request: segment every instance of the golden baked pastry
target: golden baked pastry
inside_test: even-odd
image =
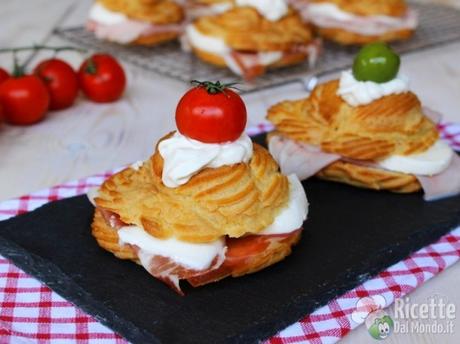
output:
[[[314,38],[310,26],[304,23],[297,12],[291,9],[285,16],[276,21],[268,20],[255,9],[251,7],[236,7],[219,15],[200,17],[191,25],[200,35],[222,40],[229,50],[228,54],[217,53],[195,43],[192,36],[188,34],[190,46],[198,57],[208,63],[221,67],[229,66],[228,60],[232,59],[236,62],[232,65],[238,65],[244,70],[239,73],[249,79],[254,75],[262,74],[266,68],[277,68],[300,63],[311,57],[314,61],[319,50],[318,43]],[[260,53],[279,53],[278,57],[267,62],[263,62]],[[247,68],[249,70],[254,68],[258,69],[256,73],[245,73]],[[246,60],[249,66],[243,65]]]
[[[322,28],[316,27],[315,30],[320,36],[328,40],[344,45],[363,45],[368,43],[377,42],[390,42],[406,40],[412,37],[415,31],[416,30],[410,29],[406,29],[390,31],[383,34],[377,35],[363,35],[356,33],[350,32],[342,29],[332,28]]]
[[[295,101],[284,101],[269,109],[267,118],[275,125],[277,133],[292,140],[320,147],[322,151],[340,155],[342,159],[329,165],[318,173],[318,177],[363,187],[388,190],[402,193],[413,192],[421,188],[416,176],[373,168],[371,163],[384,159],[392,155],[409,155],[424,152],[440,138],[435,124],[423,113],[420,102],[412,92],[391,95],[378,99],[367,105],[352,107],[337,95],[338,81],[334,80],[316,87],[308,98]]]
[[[292,2],[304,15],[306,20],[313,23],[316,31],[323,38],[345,45],[362,45],[373,42],[388,42],[408,39],[414,34],[416,23],[416,13],[409,8],[404,0],[319,0],[292,0]],[[328,4],[335,5],[337,9],[353,16],[355,18],[343,19],[335,17],[333,13],[325,14],[331,17],[320,18],[316,12],[309,13],[309,8],[313,8],[315,4]],[[399,24],[396,22],[391,22],[383,20],[385,16],[398,20]]]
[[[241,164],[205,170],[196,175],[186,184],[176,188],[168,188],[162,182],[163,159],[158,152],[137,171],[129,168],[122,171],[109,178],[100,188],[99,195],[95,200],[97,206],[118,214],[122,222],[143,227],[149,234],[161,239],[173,237],[183,241],[198,243],[212,242],[225,235],[236,238],[250,233],[257,234],[273,222],[275,217],[286,204],[289,192],[288,178],[279,173],[277,164],[266,150],[258,145],[254,145],[254,155],[249,165]]]
[[[91,9],[87,29],[94,32],[98,38],[122,44],[143,45],[151,46],[175,39],[179,37],[183,30],[183,24],[185,17],[184,11],[180,5],[171,0],[97,0]],[[115,16],[114,23],[107,23],[106,18]],[[121,14],[125,16],[125,20],[120,22],[116,15]]]
[[[288,15],[275,22],[270,21],[263,17],[256,9],[248,7],[238,7],[217,16],[213,16],[200,18],[194,23],[196,29],[205,35],[223,39],[228,46],[236,50],[247,51],[280,51],[287,50],[298,44],[304,44],[309,43],[312,39],[312,34],[310,29],[301,20],[298,14],[291,10]]]
[[[165,24],[178,23],[182,21],[184,17],[184,13],[182,7],[175,2],[170,0],[96,0],[110,11],[122,13],[131,19],[133,19],[158,25]]]

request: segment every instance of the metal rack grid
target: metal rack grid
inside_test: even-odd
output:
[[[305,82],[314,75],[318,76],[349,67],[358,48],[354,47],[344,47],[328,42],[324,43],[324,51],[317,64],[314,68],[309,68],[307,63],[270,71],[252,83],[245,83],[227,69],[215,67],[202,62],[190,53],[182,52],[179,42],[171,42],[155,47],[123,46],[98,40],[93,35],[82,27],[55,30],[55,33],[77,45],[92,50],[104,51],[114,55],[129,63],[148,71],[157,73],[187,83],[192,79],[204,80],[241,81],[243,94],[294,82]],[[414,8],[420,12],[420,24],[413,38],[407,41],[396,43],[392,45],[395,50],[402,54],[426,49],[460,40],[460,11],[442,5],[412,4]]]

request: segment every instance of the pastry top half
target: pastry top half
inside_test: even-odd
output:
[[[408,7],[404,0],[310,0],[310,2],[315,3],[330,3],[334,4],[342,10],[346,12],[352,13],[356,15],[363,16],[373,16],[380,15],[398,17],[403,16],[407,13]]]
[[[131,19],[147,22],[154,24],[168,24],[181,22],[184,18],[184,13],[182,7],[174,1],[168,0],[96,0],[99,3],[110,11],[122,13]]]
[[[337,95],[339,80],[334,80],[317,86],[308,98],[295,101],[284,101],[272,107],[268,113],[268,118],[275,126],[277,132],[291,139],[321,147],[323,151],[338,154],[352,159],[361,160],[377,161],[392,155],[409,155],[424,152],[440,138],[435,124],[423,113],[420,101],[414,93],[408,92],[386,96],[366,105],[352,107]]]
[[[303,23],[301,18],[294,10],[290,9],[287,15],[277,21],[270,21],[260,14],[256,9],[249,7],[237,7],[219,15],[199,18],[194,24],[195,28],[203,34],[223,39],[228,46],[236,50],[247,51],[277,51],[288,50],[296,45],[309,43],[313,38],[311,30],[309,26]]]
[[[159,239],[174,237],[182,241],[198,243],[212,242],[226,235],[237,238],[249,233],[259,233],[272,223],[282,208],[286,206],[289,198],[289,180],[279,172],[277,164],[266,150],[260,146],[254,145],[253,157],[247,165],[243,163],[212,169],[205,169],[191,178],[189,182],[176,188],[167,188],[162,181],[163,159],[158,151],[137,170],[128,168],[114,175],[103,184],[95,201],[97,206],[116,213],[124,223],[143,227],[146,232]]]

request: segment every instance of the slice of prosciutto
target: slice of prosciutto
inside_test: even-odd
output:
[[[296,174],[302,181],[311,177],[330,164],[339,160],[347,161],[351,163],[377,169],[382,169],[375,163],[364,161],[359,161],[324,152],[318,147],[313,146],[301,143],[285,138],[278,136],[273,136],[269,142],[269,150],[280,166],[282,172],[286,174]],[[441,173],[431,176],[427,176],[415,175],[424,190],[424,199],[427,201],[432,201],[453,196],[460,194],[460,160],[459,155],[455,154],[448,168]]]
[[[308,179],[330,164],[341,159],[341,155],[325,153],[318,147],[298,142],[279,136],[272,136],[269,142],[269,151],[280,166],[282,173],[286,175],[296,174],[300,180]]]
[[[344,30],[367,36],[380,35],[393,31],[408,29],[415,29],[418,24],[418,14],[414,9],[409,9],[404,16],[396,17],[382,15],[368,16],[360,16],[340,10],[335,4],[325,2],[317,3],[313,3],[308,0],[289,0],[292,6],[300,12],[304,20],[312,23],[321,28],[335,28]]]
[[[119,43],[124,44],[130,43],[141,37],[158,34],[171,33],[175,33],[179,34],[183,32],[184,24],[171,24],[157,25],[146,22],[131,20],[127,20],[118,24],[108,25],[99,23],[93,20],[89,20],[86,25],[87,30],[94,32],[97,38]]]

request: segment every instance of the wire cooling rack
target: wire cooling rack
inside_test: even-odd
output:
[[[104,51],[120,58],[127,62],[146,70],[184,82],[188,82],[194,79],[203,80],[240,81],[243,94],[294,82],[306,83],[313,75],[319,76],[342,69],[350,66],[358,48],[354,47],[344,47],[327,42],[324,45],[324,51],[317,64],[314,68],[309,68],[307,63],[270,71],[252,83],[245,83],[225,68],[218,68],[204,63],[191,54],[182,51],[178,42],[171,42],[155,47],[123,46],[99,40],[94,37],[92,33],[88,32],[82,27],[57,29],[55,33],[77,45],[92,50]],[[413,4],[412,6],[420,13],[420,24],[413,38],[407,41],[392,44],[393,48],[401,54],[422,50],[460,40],[460,11],[447,6],[427,4]]]

